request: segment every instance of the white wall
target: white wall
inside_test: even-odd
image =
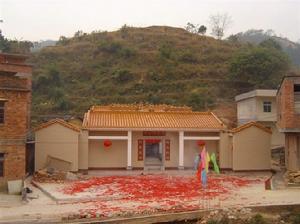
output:
[[[255,98],[250,98],[237,102],[237,116],[239,125],[242,124],[246,123],[253,120],[256,120],[256,106],[257,106]]]
[[[276,121],[277,117],[277,110],[276,97],[256,97],[256,108],[257,120],[260,121]],[[263,109],[263,102],[266,101],[271,102],[271,112],[264,112]]]
[[[78,143],[79,133],[75,131],[56,123],[49,126],[39,130],[35,132],[35,171],[40,169],[45,168],[47,161],[48,156],[55,157],[67,161],[71,163],[71,171],[78,171]]]

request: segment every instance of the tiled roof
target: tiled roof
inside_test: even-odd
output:
[[[140,106],[139,110],[136,105],[131,106],[129,105],[124,106],[118,105],[119,109],[115,106],[111,109],[107,109],[110,107],[96,106],[92,107],[85,115],[83,123],[83,129],[100,129],[104,128],[119,129],[149,129],[147,130],[156,129],[194,129],[217,130],[224,129],[224,125],[212,112],[193,112],[189,107],[172,107],[165,105],[155,105]],[[124,110],[125,107],[130,107],[126,110]]]
[[[245,124],[231,130],[234,133],[239,132],[250,127],[254,126],[262,130],[271,134],[273,132],[270,129],[257,122],[251,121],[253,122],[249,122]]]
[[[57,124],[56,123],[60,124],[65,127],[75,131],[80,132],[80,128],[61,119],[53,119],[45,123],[43,123],[34,129],[34,133],[35,132],[39,130],[47,127],[53,124]]]

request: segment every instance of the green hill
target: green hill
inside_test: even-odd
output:
[[[44,48],[40,51],[33,54],[31,62],[35,64],[33,78],[33,120],[39,119],[43,116],[71,115],[80,116],[92,105],[97,104],[120,103],[162,103],[178,105],[189,105],[197,109],[213,109],[221,105],[232,102],[234,95],[254,88],[249,83],[228,79],[230,60],[236,52],[248,47],[236,42],[217,40],[211,37],[192,34],[180,28],[164,27],[133,28],[124,26],[117,32],[95,32],[88,34],[77,32],[72,39],[61,37],[56,46]]]

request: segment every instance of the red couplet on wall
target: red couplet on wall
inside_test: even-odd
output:
[[[169,161],[170,159],[170,141],[171,140],[167,139],[165,141],[165,160]]]
[[[144,140],[140,139],[138,141],[138,161],[143,161],[143,154],[144,148],[143,150],[144,146],[143,141]]]

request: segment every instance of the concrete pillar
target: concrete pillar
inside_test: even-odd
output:
[[[185,132],[181,131],[179,133],[179,165],[178,169],[184,169],[184,133]]]
[[[128,131],[127,150],[127,169],[130,170],[132,169],[132,131]]]
[[[287,136],[288,140],[287,138],[288,143],[287,146],[285,150],[287,150],[287,169],[293,171],[299,170],[298,155],[298,145],[299,143],[297,134],[293,134],[295,133],[291,134],[288,134]]]
[[[87,130],[82,130],[80,134],[79,133],[79,137],[78,162],[78,169],[84,172],[85,173],[87,173],[89,165],[88,163],[89,149],[89,144],[88,140],[89,134]]]

